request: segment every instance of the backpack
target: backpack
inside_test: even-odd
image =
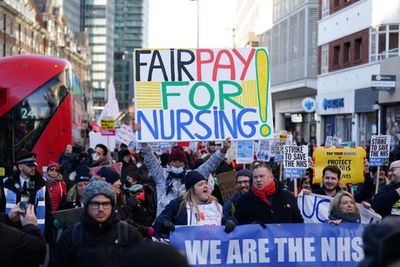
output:
[[[127,222],[123,221],[119,221],[117,226],[118,238],[116,241],[116,244],[123,246],[127,244],[128,242],[128,226]],[[76,246],[82,243],[83,237],[83,227],[81,223],[82,222],[79,222],[73,225],[72,234],[72,242],[74,246]]]

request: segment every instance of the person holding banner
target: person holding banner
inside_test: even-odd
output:
[[[180,196],[185,192],[184,179],[188,170],[186,169],[187,159],[186,155],[182,147],[177,146],[172,148],[168,161],[168,165],[166,168],[162,168],[159,161],[154,154],[150,146],[146,143],[142,143],[142,150],[144,157],[144,165],[148,168],[149,174],[156,184],[157,198],[157,216],[160,215],[168,203],[172,200]],[[209,159],[205,162],[196,170],[205,177],[209,177],[218,167],[225,157],[226,152],[230,148],[231,144],[230,138],[224,139],[223,147],[218,151],[212,154]],[[140,129],[139,125],[136,129]]]
[[[267,163],[261,162],[253,167],[253,183],[249,192],[245,193],[238,201],[236,210],[235,217],[239,224],[245,224],[258,223],[262,225],[268,223],[301,223],[304,221],[297,204],[296,198],[288,191],[283,189],[283,185],[274,178],[271,168]]]
[[[329,220],[334,224],[340,224],[341,222],[350,223],[360,223],[361,219],[359,211],[354,198],[352,194],[346,191],[342,191],[335,196],[332,200],[329,209]]]
[[[383,217],[390,215],[400,216],[400,159],[391,163],[389,167],[388,173],[390,184],[382,186],[382,187],[378,194],[373,197],[371,205],[373,209]]]
[[[159,234],[168,236],[170,232],[175,230],[175,225],[208,226],[218,226],[222,224],[223,220],[223,216],[222,207],[214,196],[212,196],[209,190],[208,179],[199,172],[197,171],[190,171],[186,173],[185,180],[185,184],[186,192],[181,196],[171,201],[157,218],[154,224],[157,233]],[[235,225],[234,221],[228,221],[225,226],[225,231],[230,232],[234,229]]]

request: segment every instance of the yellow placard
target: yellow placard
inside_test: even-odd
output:
[[[115,121],[113,120],[101,120],[101,128],[104,130],[115,130]]]
[[[322,171],[326,166],[331,165],[339,167],[341,171],[341,176],[340,183],[344,185],[349,183],[354,184],[364,183],[364,160],[366,156],[366,150],[362,147],[357,147],[353,148],[349,147],[317,147],[314,151],[313,155],[314,165],[314,175],[313,184],[320,184],[322,181],[323,175]]]
[[[5,176],[5,168],[4,167],[0,167],[0,176]]]

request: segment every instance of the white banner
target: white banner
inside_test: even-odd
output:
[[[315,194],[305,195],[301,193],[298,197],[298,206],[303,217],[305,223],[323,223],[328,220],[330,203],[333,198],[328,196],[321,195]],[[361,218],[361,222],[366,224],[379,222],[382,217],[371,209],[365,209],[362,205],[357,203]]]

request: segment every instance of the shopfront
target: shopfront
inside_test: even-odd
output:
[[[347,142],[354,141],[354,122],[355,118],[354,113],[354,90],[349,92],[327,93],[317,95],[317,111],[321,118],[319,125],[320,129],[319,130],[320,134],[319,143],[323,145],[327,136],[336,136],[341,138],[343,142]]]

